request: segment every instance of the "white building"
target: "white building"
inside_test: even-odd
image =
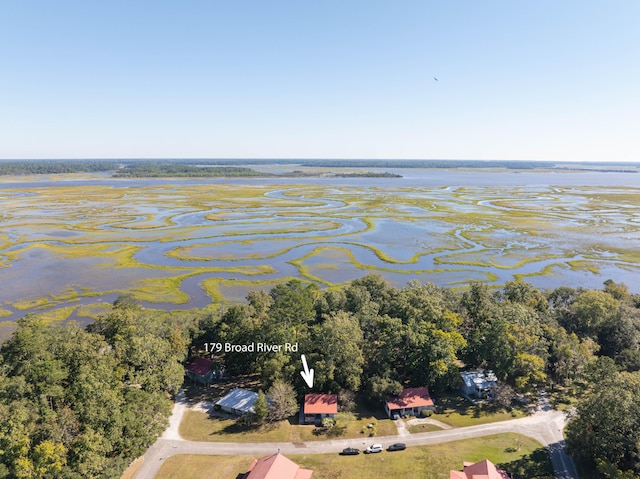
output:
[[[239,388],[235,388],[230,392],[215,403],[215,405],[220,407],[225,412],[239,416],[249,413],[254,413],[254,404],[258,396],[256,392],[246,390]]]
[[[461,390],[468,396],[474,396],[477,398],[485,398],[489,399],[493,398],[494,390],[497,384],[497,376],[490,370],[485,371],[481,369],[461,372],[462,384]]]

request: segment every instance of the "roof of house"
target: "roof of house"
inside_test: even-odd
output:
[[[389,398],[387,402],[387,406],[389,410],[409,408],[434,406],[434,403],[430,396],[429,391],[427,387],[422,387],[418,388],[410,388],[404,389],[400,395]]]
[[[485,385],[487,386],[496,382],[497,382],[497,378],[495,374],[491,371],[475,370],[471,370],[460,373],[465,386],[470,387],[474,385],[481,386]]]
[[[306,394],[304,402],[304,414],[336,414],[338,411],[338,406],[337,395],[333,394]]]
[[[188,371],[192,372],[200,376],[204,376],[211,371],[213,363],[211,360],[204,358],[196,357],[191,363],[188,367]]]
[[[239,388],[235,388],[225,396],[218,400],[215,404],[225,408],[246,412],[253,412],[253,406],[257,398],[257,393]]]
[[[310,479],[313,473],[312,470],[301,469],[298,465],[281,454],[279,453],[273,455],[254,460],[245,476],[245,479]]]
[[[450,470],[450,479],[509,479],[508,474],[504,471],[497,468],[492,462],[487,459],[476,463],[466,463],[465,461],[463,471]]]

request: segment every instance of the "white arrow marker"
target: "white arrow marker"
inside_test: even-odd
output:
[[[313,388],[314,373],[314,369],[309,369],[307,363],[305,355],[301,355],[301,359],[303,364],[304,371],[299,372],[305,381],[309,388]]]

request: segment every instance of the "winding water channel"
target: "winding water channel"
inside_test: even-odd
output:
[[[90,319],[83,306],[112,302],[118,294],[128,291],[141,294],[145,306],[169,309],[202,308],[216,300],[241,301],[251,289],[270,289],[276,282],[296,277],[325,286],[343,283],[373,271],[399,287],[413,279],[456,288],[477,280],[499,285],[518,276],[544,289],[560,286],[599,288],[607,278],[626,283],[633,292],[640,292],[640,189],[638,175],[619,173],[482,172],[401,169],[402,178],[337,178],[212,180],[174,179],[131,180],[94,176],[72,181],[20,181],[4,178],[0,184],[0,318],[10,322],[30,312],[45,314],[63,310],[62,319]]]

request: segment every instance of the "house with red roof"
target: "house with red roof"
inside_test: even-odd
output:
[[[492,462],[487,459],[476,463],[466,462],[463,465],[463,470],[461,471],[450,470],[450,479],[510,479],[508,474],[503,470],[497,468]]]
[[[187,377],[202,384],[209,385],[214,378],[213,363],[211,360],[197,356],[188,366],[186,372]]]
[[[306,424],[319,424],[324,418],[331,417],[335,417],[338,411],[338,404],[337,395],[333,394],[322,394],[316,393],[314,394],[306,394],[304,400],[301,417],[301,423]]]
[[[397,396],[393,396],[386,401],[385,406],[385,410],[390,418],[400,417],[404,415],[413,415],[418,416],[422,410],[435,410],[435,406],[427,387],[421,387],[417,388],[407,388],[403,390],[401,394]]]
[[[310,479],[314,470],[301,469],[298,465],[281,454],[278,453],[273,455],[254,460],[249,469],[242,477],[244,479]]]

